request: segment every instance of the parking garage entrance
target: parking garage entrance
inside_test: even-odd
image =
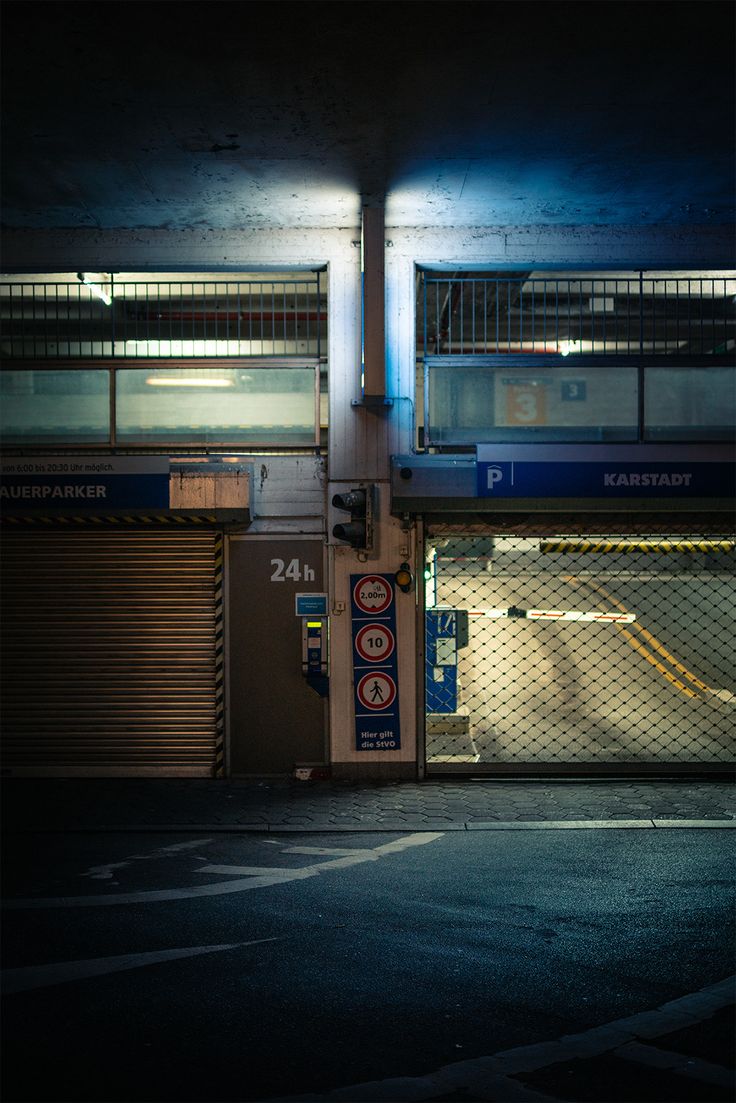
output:
[[[222,537],[215,527],[178,518],[167,524],[150,519],[147,527],[122,517],[59,520],[19,518],[3,521],[0,579],[4,613],[0,627],[0,695],[2,699],[3,773],[18,776],[214,776],[222,769]]]
[[[439,524],[428,529],[425,545],[425,675],[426,755],[427,773],[677,773],[727,770],[733,762],[736,683],[733,624],[736,613],[736,540],[732,537],[689,535],[540,535],[530,531],[507,536],[474,525],[471,532]]]

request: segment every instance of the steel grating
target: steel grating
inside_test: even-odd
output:
[[[154,358],[161,359],[290,356],[319,356],[326,345],[327,305],[321,272],[310,273],[282,273],[279,278],[247,279],[139,279],[107,273],[93,279],[71,273],[57,279],[40,276],[0,280],[0,359],[57,359]]]
[[[537,769],[629,767],[720,767],[733,760],[736,711],[736,668],[733,627],[736,610],[736,545],[732,538],[689,536],[457,536],[428,537],[426,580],[426,754],[429,769]]]
[[[423,356],[508,354],[625,355],[649,353],[691,356],[695,354],[717,355],[732,352],[736,336],[735,285],[734,272],[692,273],[649,273],[633,271],[626,273],[600,272],[558,273],[527,272],[519,273],[498,272],[454,275],[422,273],[418,315],[422,322]]]

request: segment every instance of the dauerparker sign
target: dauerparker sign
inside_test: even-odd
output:
[[[169,509],[169,461],[167,457],[151,457],[65,456],[61,457],[27,457],[4,460],[0,469],[0,506],[3,510],[36,511],[103,511],[107,509]]]

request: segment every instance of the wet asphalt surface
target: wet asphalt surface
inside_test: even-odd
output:
[[[270,1099],[311,1092],[319,1099],[342,1087],[394,1077],[422,1077],[443,1066],[594,1028],[717,983],[733,972],[732,833],[683,829],[675,830],[399,832],[240,834],[174,833],[23,834],[6,836],[3,928],[5,1100],[217,1101]],[[606,1100],[608,1056],[591,1067],[542,1072],[526,1086],[555,1098]],[[627,1065],[627,1099],[679,1099],[667,1077]],[[722,1015],[695,1045],[697,1058],[727,1066],[730,1032]],[[721,1089],[677,1077],[683,1100],[730,1098]],[[434,1098],[486,1099],[463,1090]]]

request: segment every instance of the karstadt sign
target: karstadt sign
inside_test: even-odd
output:
[[[612,446],[528,446],[524,448],[510,446],[478,445],[477,450],[477,496],[487,498],[625,498],[666,497],[675,500],[685,498],[731,498],[736,491],[735,464],[701,453],[696,447],[680,446],[665,449],[662,445]]]

